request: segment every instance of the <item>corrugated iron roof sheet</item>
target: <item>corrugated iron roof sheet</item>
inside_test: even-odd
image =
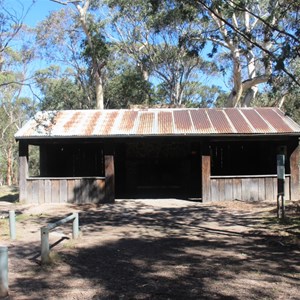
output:
[[[300,126],[284,114],[283,112],[276,108],[238,108],[208,109],[152,109],[130,110],[74,110],[39,112],[20,129],[15,135],[16,139],[39,138],[58,137],[56,138],[71,137],[79,138],[82,137],[143,136],[176,135],[213,135],[218,136],[222,135],[277,134],[293,134],[300,135]]]

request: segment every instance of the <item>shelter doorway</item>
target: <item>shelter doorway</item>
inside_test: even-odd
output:
[[[163,140],[144,140],[142,141],[134,141],[122,144],[116,147],[115,159],[116,187],[116,196],[122,198],[190,198],[201,199],[201,150],[199,144],[187,142]]]

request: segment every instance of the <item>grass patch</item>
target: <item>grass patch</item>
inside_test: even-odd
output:
[[[0,236],[4,237],[8,237],[9,235],[9,224],[8,219],[0,219]]]
[[[76,247],[76,240],[72,239],[69,239],[68,241],[63,244],[63,248],[68,249],[75,249]]]
[[[294,202],[289,202],[286,206],[285,215],[287,216],[283,219],[280,219],[275,216],[276,210],[272,212],[272,216],[269,214],[265,216],[262,220],[263,224],[267,225],[267,228],[274,232],[278,235],[282,237],[287,237],[289,241],[294,244],[300,244],[300,218],[299,205],[299,201]]]
[[[280,219],[276,217],[266,217],[264,222],[270,225],[277,225],[283,227],[283,228],[289,226],[299,226],[300,228],[300,217],[285,217],[284,219]]]
[[[21,222],[29,220],[31,217],[30,215],[24,214],[17,214],[16,216],[16,220],[17,222]]]

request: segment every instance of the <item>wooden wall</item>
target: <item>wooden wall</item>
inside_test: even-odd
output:
[[[97,177],[93,178],[26,178],[26,195],[21,194],[21,189],[20,192],[20,198],[25,199],[25,203],[34,203],[38,204],[45,203],[100,203],[105,202],[105,178]]]
[[[272,200],[276,201],[277,197],[277,177],[271,175],[269,176],[211,176],[210,181],[210,201],[221,201],[232,200],[236,199],[246,201],[255,201]],[[291,197],[290,180],[290,176],[288,175],[285,180],[285,199],[290,201]]]

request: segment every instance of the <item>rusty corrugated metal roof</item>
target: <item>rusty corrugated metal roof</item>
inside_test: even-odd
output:
[[[225,135],[280,134],[293,134],[300,135],[300,126],[293,121],[277,108],[228,108],[216,109],[202,108],[200,109],[152,109],[130,110],[74,110],[39,112],[20,129],[15,135],[16,139],[39,138],[57,137],[58,138],[68,137],[81,138],[79,137],[146,136],[183,135],[214,135],[216,136]]]

